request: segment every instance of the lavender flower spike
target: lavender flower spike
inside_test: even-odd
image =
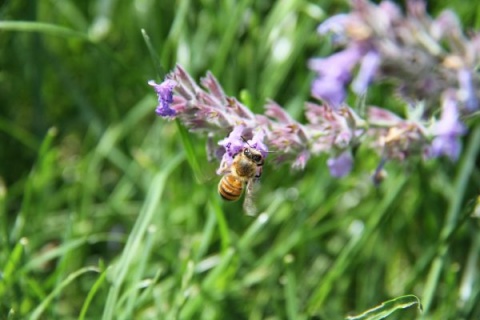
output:
[[[161,84],[156,84],[152,79],[147,83],[154,88],[157,94],[159,104],[156,109],[157,114],[162,117],[173,117],[176,115],[176,111],[170,107],[173,102],[173,90],[177,84],[177,82],[173,80],[169,79],[165,79]]]

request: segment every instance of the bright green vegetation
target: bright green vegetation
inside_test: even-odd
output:
[[[475,119],[469,122],[471,132],[464,140],[464,151],[457,165],[447,161],[388,163],[388,178],[376,189],[369,178],[380,158],[359,148],[353,174],[339,181],[330,177],[323,158],[312,159],[304,172],[293,172],[286,166],[276,167],[267,160],[257,201],[262,214],[253,218],[243,214],[241,203],[223,204],[215,192],[219,177],[215,175],[216,163],[207,163],[204,137],[185,134],[183,128],[155,116],[156,96],[146,81],[160,78],[140,30],[144,28],[166,72],[178,62],[198,79],[208,69],[215,74],[229,95],[240,97],[258,113],[268,96],[281,104],[297,119],[303,118],[303,102],[308,100],[311,74],[306,67],[307,58],[328,53],[331,48],[314,34],[315,26],[328,14],[346,9],[345,3],[333,1],[289,1],[161,1],[145,0],[125,1],[19,0],[5,2],[0,9],[0,102],[1,106],[0,125],[0,319],[261,319],[341,319],[349,314],[365,319],[394,311],[387,319],[480,319],[480,282],[479,278],[480,220],[471,216],[480,190],[480,172],[477,165],[480,142],[480,128]],[[465,10],[459,0],[459,11],[466,27],[479,27],[480,12]],[[291,51],[287,57],[274,58],[272,54],[281,37],[291,42]],[[399,103],[374,91],[368,98],[376,104]],[[422,302],[424,313],[418,311],[416,296]],[[446,4],[435,3],[434,13]],[[194,157],[200,169],[191,167]],[[185,139],[193,148],[185,148]]]

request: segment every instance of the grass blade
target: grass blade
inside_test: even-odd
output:
[[[345,320],[378,320],[383,319],[390,315],[394,312],[400,309],[404,309],[418,304],[419,311],[422,309],[421,304],[419,298],[414,295],[406,295],[384,302],[378,306],[368,310],[363,313],[359,315],[353,316],[348,316]]]
[[[77,38],[89,41],[88,36],[84,33],[80,32],[64,27],[52,24],[40,22],[22,21],[0,21],[0,30],[10,31],[27,32],[37,32],[50,35],[59,36],[67,38]]]
[[[83,305],[78,319],[81,320],[85,319],[86,314],[91,303],[95,295],[103,284],[106,278],[107,274],[107,270],[104,270],[100,275],[91,288],[85,300]]]
[[[6,291],[11,284],[15,282],[15,274],[20,263],[24,250],[25,246],[28,244],[28,240],[25,238],[21,238],[20,240],[14,248],[9,257],[6,263],[3,267],[0,284],[0,297],[3,297]]]
[[[391,188],[388,194],[379,205],[376,211],[372,212],[370,220],[366,223],[365,230],[360,234],[355,237],[352,237],[348,243],[342,250],[327,274],[312,295],[312,299],[310,300],[308,309],[310,313],[314,313],[321,309],[321,308],[331,291],[336,280],[343,275],[348,265],[355,262],[355,256],[365,244],[368,238],[372,236],[373,232],[377,227],[387,210],[401,191],[407,180],[405,176],[397,177],[397,181],[392,183],[395,189]]]
[[[146,233],[153,216],[158,206],[167,182],[167,178],[173,170],[180,162],[183,158],[183,155],[179,155],[171,160],[163,171],[159,172],[152,180],[151,186],[139,216],[128,239],[122,254],[117,264],[112,270],[112,275],[113,283],[109,291],[102,319],[113,319],[121,288],[125,280],[129,268],[140,248],[140,244]]]
[[[475,159],[477,158],[480,148],[480,127],[477,126],[472,134],[465,153],[459,166],[460,170],[456,178],[454,185],[455,192],[451,192],[448,211],[445,223],[440,236],[440,246],[437,257],[433,261],[428,277],[422,297],[424,302],[424,310],[423,317],[427,317],[439,281],[438,281],[449,246],[448,239],[452,232],[456,227],[461,209],[461,205],[466,191],[467,183],[475,169]]]
[[[30,319],[33,320],[39,319],[52,300],[67,286],[73,281],[82,275],[89,272],[99,272],[99,269],[95,267],[85,267],[71,274],[63,281],[42,301],[40,305],[37,306],[31,315]]]
[[[150,56],[159,79],[163,79],[166,75],[165,70],[162,66],[160,59],[157,54],[151,42],[150,38],[147,33],[144,29],[141,29],[141,32],[146,45],[150,54]]]
[[[130,319],[134,318],[133,313],[137,305],[139,293],[139,285],[142,281],[142,277],[144,273],[148,263],[148,259],[151,254],[152,248],[155,242],[155,238],[156,226],[150,226],[147,232],[145,244],[142,251],[143,253],[139,259],[138,264],[133,273],[131,277],[131,282],[133,285],[134,289],[124,295],[127,301],[125,311],[124,310],[121,319]]]
[[[223,254],[230,247],[231,243],[228,224],[223,210],[222,209],[219,201],[219,197],[216,190],[213,195],[210,197],[211,199],[209,203],[210,211],[214,213],[217,221],[220,234],[222,249]]]
[[[185,152],[186,158],[188,162],[194,173],[197,182],[199,183],[206,180],[205,174],[200,165],[198,158],[198,154],[195,150],[191,136],[185,128],[177,118],[176,120],[177,128],[180,134],[180,136]]]

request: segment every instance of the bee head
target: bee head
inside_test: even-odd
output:
[[[253,148],[247,147],[243,149],[243,153],[246,157],[254,162],[258,165],[262,165],[264,161],[264,158],[260,151],[257,150]]]

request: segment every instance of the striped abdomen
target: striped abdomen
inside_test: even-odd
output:
[[[232,174],[228,174],[223,176],[218,186],[218,192],[222,198],[228,201],[234,201],[239,199],[242,193],[244,185],[244,182],[239,179]]]

